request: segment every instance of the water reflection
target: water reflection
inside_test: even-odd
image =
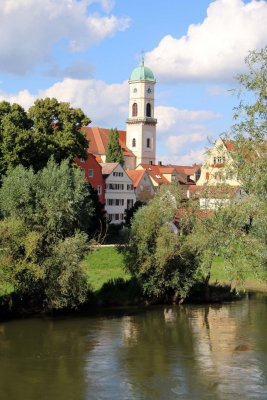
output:
[[[267,342],[265,334],[267,323],[267,306],[266,297],[259,297],[221,306],[152,307],[142,310],[127,310],[120,314],[112,312],[108,315],[80,318],[71,318],[58,320],[48,319],[17,321],[0,324],[0,398],[11,400],[55,400],[111,400],[142,399],[146,400],[167,399],[199,400],[204,399],[222,400],[243,399],[267,399]]]

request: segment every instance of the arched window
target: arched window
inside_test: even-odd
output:
[[[151,104],[149,103],[147,103],[146,108],[146,115],[147,117],[151,117]]]
[[[133,103],[132,108],[132,116],[135,117],[138,115],[138,107],[137,103]]]
[[[132,147],[136,147],[136,140],[134,137],[132,140]]]

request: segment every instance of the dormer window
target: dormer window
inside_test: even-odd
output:
[[[138,115],[138,107],[137,103],[133,103],[132,108],[132,116],[135,117]]]

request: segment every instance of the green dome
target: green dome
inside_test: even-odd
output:
[[[131,81],[145,80],[148,81],[155,81],[155,79],[153,73],[149,68],[144,66],[144,60],[142,60],[141,64],[133,70],[131,75],[130,78]]]

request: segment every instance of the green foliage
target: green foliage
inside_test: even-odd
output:
[[[124,160],[123,153],[122,149],[119,143],[119,134],[116,128],[110,130],[109,139],[107,150],[106,158],[106,162],[117,162],[121,164],[123,164]]]
[[[91,222],[88,229],[88,234],[90,238],[95,238],[98,242],[102,240],[103,237],[105,237],[107,229],[107,223],[105,215],[104,206],[99,200],[98,192],[89,184],[88,185],[88,189],[91,201],[94,209],[94,213],[91,217]]]
[[[80,109],[71,108],[68,103],[60,102],[53,98],[41,99],[37,100],[27,113],[22,107],[17,104],[12,104],[5,102],[0,102],[0,175],[5,174],[7,170],[20,164],[26,167],[32,166],[35,171],[43,169],[52,155],[57,162],[67,159],[72,160],[78,155],[86,159],[88,143],[84,135],[80,129],[82,125],[87,125],[90,121]]]
[[[177,187],[171,185],[161,187],[152,201],[145,207],[140,208],[136,213],[133,219],[129,243],[122,250],[125,257],[125,264],[127,269],[138,281],[141,285],[145,294],[153,298],[161,299],[167,296],[172,297],[176,300],[185,298],[194,282],[197,278],[197,273],[198,261],[195,253],[190,248],[188,244],[187,236],[178,234],[173,232],[170,225],[174,219],[177,209],[180,204],[179,192]]]
[[[66,160],[58,165],[51,159],[46,168],[36,173],[21,166],[16,167],[4,178],[2,187],[0,191],[0,206],[2,217],[0,224],[0,269],[8,281],[21,296],[27,296],[40,307],[50,308],[75,307],[79,302],[84,301],[86,289],[86,276],[80,266],[80,262],[86,246],[86,235],[82,231],[87,232],[92,212],[92,205],[89,194],[80,169],[70,168]]]
[[[235,110],[235,123],[231,130],[231,137],[233,141],[233,149],[231,153],[238,178],[247,195],[243,199],[238,201],[232,200],[227,206],[217,209],[213,214],[206,218],[199,218],[194,226],[192,238],[192,243],[197,249],[201,256],[203,271],[208,277],[213,257],[221,256],[225,261],[225,268],[230,281],[235,280],[243,282],[250,276],[252,271],[255,278],[260,279],[266,278],[267,264],[267,151],[266,143],[267,137],[267,47],[259,51],[251,51],[246,59],[247,72],[237,77],[240,85],[239,95],[241,99]]]
[[[125,225],[130,227],[131,225],[132,220],[135,213],[139,208],[145,205],[146,204],[139,200],[137,201],[136,201],[134,205],[130,209],[126,209],[125,212]]]

